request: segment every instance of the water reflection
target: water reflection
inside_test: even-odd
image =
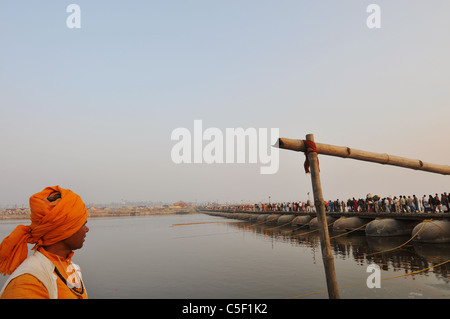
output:
[[[436,266],[446,261],[450,260],[450,244],[428,244],[412,242],[407,241],[411,238],[407,236],[385,237],[370,237],[365,235],[364,231],[359,231],[335,238],[332,237],[342,233],[334,233],[330,226],[329,231],[331,240],[331,244],[334,254],[337,259],[348,260],[353,260],[357,265],[362,266],[374,263],[378,264],[382,270],[399,272],[407,274],[421,270],[424,270],[416,275],[422,275],[426,276],[431,273],[446,283],[450,283],[450,262],[434,268]],[[241,221],[230,223],[231,226],[246,232],[249,232],[262,237],[266,240],[273,240],[286,243],[294,246],[310,248],[320,253],[320,240],[318,231],[306,228],[302,229],[294,229],[290,227],[275,227],[270,225],[260,224],[253,224],[249,222]]]
[[[277,298],[283,299],[298,296],[302,298],[327,298],[327,293],[304,295],[326,290],[318,231],[313,231],[307,228],[295,230],[291,228],[226,218],[201,214],[178,216],[127,217],[100,219],[90,219],[88,223],[90,230],[85,247],[75,253],[75,262],[83,267],[83,277],[86,281],[90,298]],[[398,249],[379,254],[375,253],[401,246],[409,237],[369,238],[362,233],[355,232],[330,240],[336,260],[338,285],[342,287],[363,282],[363,285],[343,289],[341,298],[446,298],[450,297],[449,265],[443,265],[400,280],[385,280],[381,289],[369,289],[365,284],[368,275],[365,268],[371,263],[378,263],[383,270],[382,278],[409,273],[435,265],[450,258],[450,244],[418,244],[411,242]],[[16,225],[0,222],[0,239],[9,235]],[[0,288],[7,278],[0,276]],[[331,238],[336,235],[330,230]]]

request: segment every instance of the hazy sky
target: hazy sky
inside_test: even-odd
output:
[[[0,0],[0,206],[27,204],[30,196],[49,185],[59,185],[79,193],[86,203],[107,203],[113,201],[201,201],[240,202],[278,201],[305,200],[311,189],[310,177],[303,172],[304,154],[280,150],[279,171],[272,175],[260,175],[260,164],[174,164],[171,158],[172,130],[182,127],[193,131],[194,120],[202,120],[203,128],[278,128],[282,137],[302,139],[311,132],[319,142],[408,157],[439,164],[450,164],[450,2],[446,0],[420,1],[407,0],[385,1],[218,0],[128,1],[22,1]],[[334,199],[372,194],[387,195],[419,195],[450,192],[450,177],[340,158],[320,156],[323,197]],[[367,7],[374,2],[381,8],[381,29],[371,29],[366,25]],[[79,4],[81,28],[68,29],[66,8],[72,3]]]

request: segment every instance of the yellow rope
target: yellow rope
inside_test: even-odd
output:
[[[373,253],[367,254],[365,255],[368,256],[373,255],[381,253],[395,250],[402,247],[408,243],[416,237],[422,230],[426,224],[427,222],[431,222],[433,220],[423,220],[423,224],[421,227],[414,236],[413,236],[407,241],[401,245],[394,248],[381,251]]]
[[[413,236],[407,241],[401,245],[397,247],[390,249],[382,251],[369,254],[366,254],[366,256],[377,254],[385,252],[394,250],[400,248],[408,243],[416,237],[422,230],[427,222],[431,222],[434,221],[430,219],[428,220],[423,220],[423,224],[421,227],[414,236]],[[450,262],[450,260],[441,263],[430,267],[413,272],[409,273],[382,279],[382,281],[411,275],[415,274],[434,268]],[[315,292],[301,295],[293,297],[286,299],[292,299],[304,297],[317,294],[319,294],[329,291],[327,290],[323,290],[321,291]],[[364,284],[367,282],[362,282],[364,283],[359,283],[338,288],[339,289],[349,288],[352,287]],[[361,228],[374,221],[372,221],[366,224],[358,228]],[[346,234],[348,233],[346,233],[331,238],[335,238],[340,236]],[[353,230],[354,231],[358,229]]]
[[[382,279],[380,280],[383,281],[398,278],[412,275],[431,269],[445,264],[450,262],[450,258],[449,260],[443,262],[439,264],[423,269],[409,273],[395,276]],[[286,299],[291,299],[300,298],[312,295],[319,294],[329,291],[327,290],[324,290],[316,292],[295,296]],[[357,286],[365,284],[367,284],[367,282],[361,282],[359,283],[341,287],[337,288],[339,289],[343,289]]]
[[[382,280],[394,279],[397,278],[407,276],[413,275],[427,270],[432,269],[439,266],[443,265],[449,262],[450,262],[450,259],[441,263],[427,268],[416,271],[406,274],[395,276],[383,279]]]
[[[373,222],[373,220],[355,229],[345,233],[334,236],[329,239],[332,239],[343,236],[350,233],[358,230]]]
[[[299,229],[293,229],[291,230],[286,231],[282,234],[286,234],[294,232]],[[343,216],[341,217],[338,219],[343,218]],[[334,222],[330,224],[331,226]],[[306,234],[308,233],[304,233],[302,234]],[[313,230],[315,231],[319,230],[317,229],[318,230]],[[303,235],[301,234],[300,234],[298,235]],[[305,226],[304,224],[303,226]]]
[[[285,224],[270,228],[264,230],[266,230],[266,231],[275,229],[280,228],[289,224],[291,224],[292,221],[290,221],[286,223]]]
[[[179,226],[194,225],[205,224],[222,223],[229,223],[227,222],[196,222],[194,223],[187,223],[177,224],[173,224],[169,227]]]
[[[264,224],[268,222],[266,219],[265,221],[251,225],[248,226],[250,227],[254,227]]]
[[[298,234],[287,236],[285,237],[290,238],[291,238],[304,235],[315,232],[319,230],[319,228],[316,229],[309,232]],[[334,221],[326,226],[328,226],[328,227],[334,224],[334,223],[338,220]]]
[[[292,238],[308,234],[318,231],[320,229],[317,229],[307,232],[299,234],[291,235],[286,236],[286,238]]]

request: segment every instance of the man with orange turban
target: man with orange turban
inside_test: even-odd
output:
[[[50,299],[83,299],[87,298],[86,290],[82,281],[80,268],[71,262],[73,251],[82,247],[86,234],[89,230],[86,224],[88,215],[85,205],[79,196],[70,190],[55,186],[46,188],[41,192],[30,197],[31,225],[27,226],[19,225],[0,245],[0,274],[11,274],[0,293],[0,298],[11,299],[39,299],[43,298]],[[35,244],[33,248],[34,254],[28,256],[28,243]]]

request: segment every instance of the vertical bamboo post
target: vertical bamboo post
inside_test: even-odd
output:
[[[307,155],[310,165],[311,178],[315,205],[318,224],[322,255],[325,271],[328,293],[330,299],[340,299],[336,278],[333,253],[332,253],[325,210],[324,201],[321,184],[317,153],[313,152],[308,147],[307,151]],[[305,136],[307,140],[314,142],[314,134],[309,134]]]

